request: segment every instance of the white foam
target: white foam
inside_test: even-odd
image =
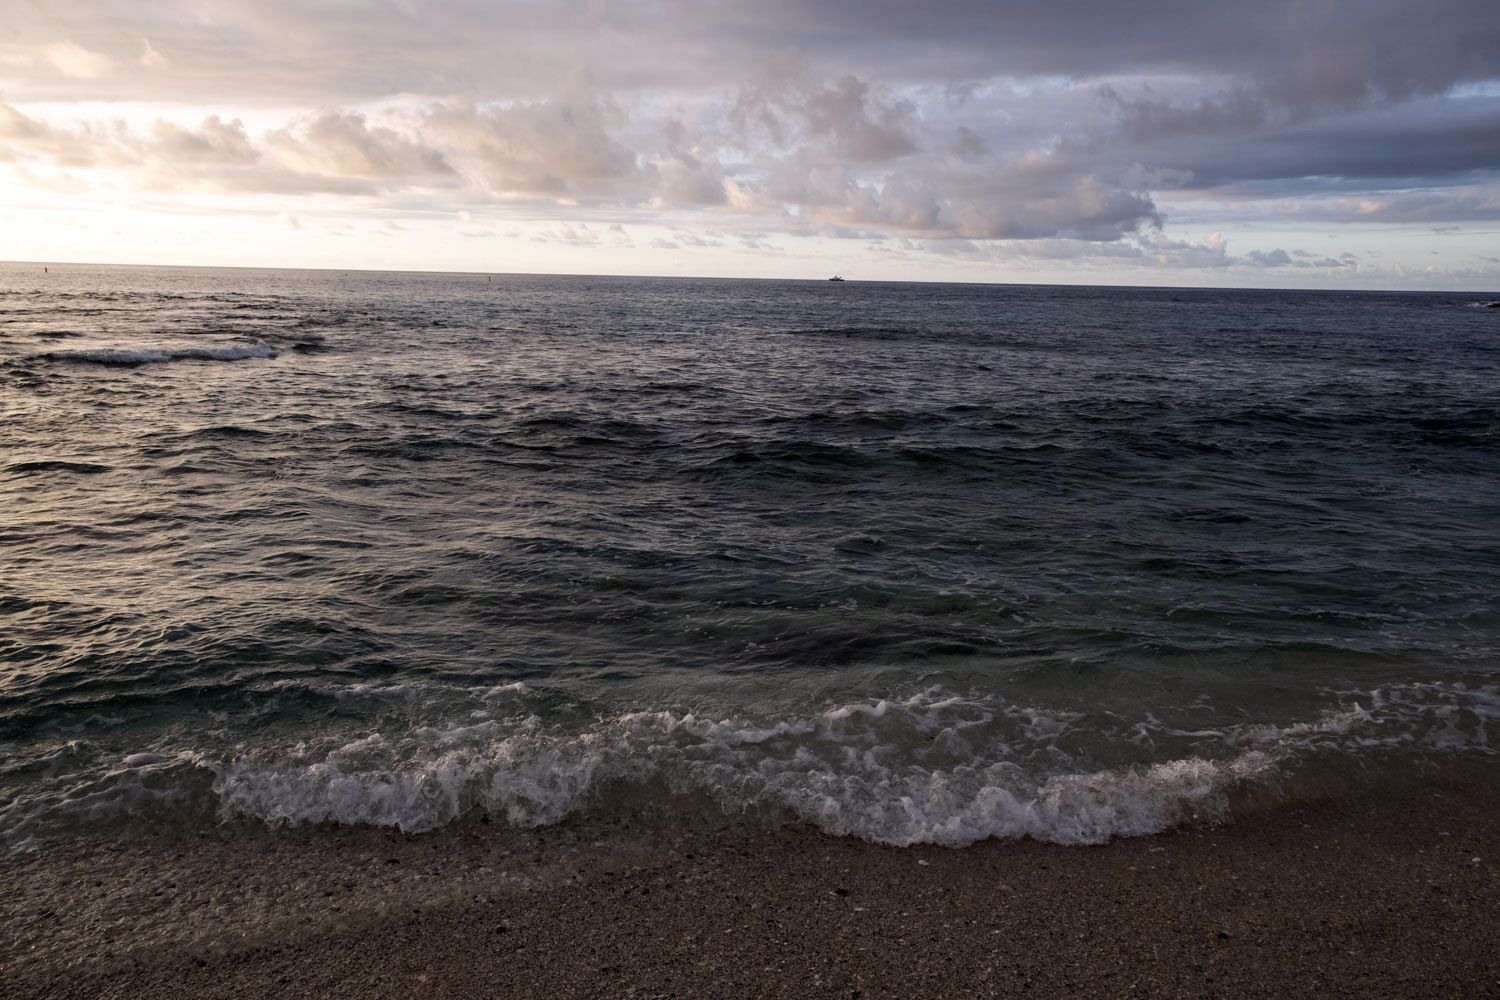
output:
[[[1281,726],[1265,724],[1238,727],[1225,734],[1229,742],[1246,745],[1258,745],[1282,743],[1297,741],[1305,747],[1311,742],[1327,737],[1344,736],[1355,728],[1374,721],[1374,716],[1360,705],[1355,704],[1327,712],[1318,720]]]
[[[990,838],[1013,839],[1023,837],[1070,845],[1099,844],[1117,836],[1137,836],[1161,832],[1189,818],[1220,818],[1227,813],[1226,790],[1236,782],[1266,776],[1276,762],[1270,755],[1252,751],[1224,763],[1192,758],[1138,768],[1055,775],[1038,782],[1007,766],[892,775],[874,782],[820,774],[813,781],[783,783],[771,796],[827,831],[896,846],[926,843],[959,846]]]
[[[262,341],[249,345],[232,345],[217,347],[199,347],[195,346],[157,349],[123,348],[103,348],[64,350],[44,352],[41,356],[50,360],[111,365],[130,366],[186,360],[225,361],[274,358],[278,355],[274,348]]]
[[[214,783],[223,814],[250,816],[276,824],[333,822],[392,826],[408,832],[423,832],[452,821],[475,804],[522,827],[555,823],[576,808],[591,785],[602,755],[589,749],[587,736],[566,748],[544,737],[538,721],[528,718],[507,732],[494,722],[457,730],[419,730],[399,746],[375,734],[336,748],[323,759],[303,763],[237,764],[222,768]],[[417,745],[430,751],[417,757],[403,756]]]
[[[1265,775],[1276,764],[1276,754],[1254,749],[1219,762],[1195,758],[1146,766],[1037,776],[1014,764],[999,762],[931,769],[903,762],[899,754],[823,752],[804,744],[783,753],[747,754],[743,748],[783,734],[805,734],[802,724],[754,729],[722,721],[706,725],[689,718],[646,720],[636,716],[612,728],[568,740],[528,720],[508,733],[493,723],[419,736],[428,754],[369,737],[332,750],[324,758],[299,765],[228,766],[214,783],[224,815],[257,817],[276,824],[334,822],[392,826],[407,832],[430,831],[476,808],[523,826],[551,824],[586,805],[612,782],[658,780],[678,794],[705,794],[729,812],[768,806],[783,808],[831,833],[900,846],[921,843],[959,845],[993,837],[1028,837],[1065,844],[1091,844],[1164,830],[1190,817],[1221,816],[1226,808],[1225,792],[1233,783]],[[702,744],[683,744],[661,739],[633,742],[628,734],[664,736],[685,731],[703,734]],[[491,740],[472,740],[486,730]]]
[[[75,741],[35,766],[53,775],[73,770],[77,780],[7,807],[0,801],[0,832],[11,833],[17,817],[54,809],[89,818],[144,809],[211,789],[221,815],[257,818],[276,825],[308,823],[370,824],[421,833],[479,810],[521,826],[547,825],[598,803],[625,785],[708,799],[727,812],[772,808],[786,811],[827,831],[887,844],[965,844],[988,838],[1027,837],[1064,844],[1089,844],[1163,831],[1187,819],[1223,817],[1232,790],[1251,782],[1273,782],[1286,766],[1312,753],[1356,754],[1387,749],[1491,753],[1490,730],[1500,723],[1500,690],[1456,684],[1393,684],[1363,692],[1331,692],[1332,707],[1314,719],[1193,729],[1147,720],[1086,720],[1077,712],[1012,704],[991,696],[965,696],[933,687],[904,697],[861,700],[799,715],[776,717],[659,709],[602,715],[589,724],[550,721],[530,710],[526,686],[455,688],[423,684],[371,686],[364,693],[398,697],[409,712],[440,704],[444,721],[313,737],[295,745],[245,744],[213,759],[161,745],[110,758]]]
[[[1230,789],[1245,782],[1272,779],[1286,761],[1307,750],[1399,744],[1409,709],[1381,716],[1359,704],[1345,704],[1314,720],[1279,726],[1260,724],[1193,732],[1207,747],[1232,748],[1226,756],[1187,755],[1163,761],[1090,768],[1059,745],[1081,718],[1077,713],[1000,704],[930,689],[908,697],[851,702],[805,718],[766,720],[661,711],[625,712],[580,733],[547,726],[536,716],[484,720],[468,726],[418,729],[396,743],[359,741],[315,752],[308,763],[233,764],[220,772],[216,785],[224,812],[283,822],[376,823],[418,833],[478,808],[522,825],[547,824],[586,806],[614,783],[654,781],[679,794],[706,795],[727,811],[780,807],[829,831],[888,844],[963,844],[992,837],[1027,837],[1067,844],[1089,844],[1164,830],[1191,817],[1222,817]],[[1424,739],[1435,749],[1471,749],[1487,745],[1475,730],[1429,729]],[[1403,691],[1423,717],[1435,713],[1431,695]],[[1460,697],[1482,709],[1487,698],[1441,688],[1439,701]],[[986,738],[991,720],[1005,720],[1008,743]],[[1392,693],[1368,699],[1394,705]]]

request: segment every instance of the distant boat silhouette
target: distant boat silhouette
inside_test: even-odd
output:
[[[833,282],[842,282],[846,280],[843,277],[836,275],[827,279],[828,281]]]

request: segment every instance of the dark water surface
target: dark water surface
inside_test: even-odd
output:
[[[1493,754],[1500,722],[1500,315],[1464,295],[1171,290],[205,270],[0,265],[0,838],[16,844],[132,812],[388,824],[421,831],[479,809],[516,823],[542,823],[642,795],[676,807],[771,810],[889,843],[1029,835],[1073,843],[1157,830],[1221,805],[1232,789],[1322,762]]]

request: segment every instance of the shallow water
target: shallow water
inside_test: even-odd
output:
[[[897,844],[1025,835],[1074,843],[1149,832],[1224,806],[1226,792],[1320,760],[1491,754],[1500,714],[1500,322],[1482,296],[250,271],[0,265],[0,837],[16,845],[133,811],[435,827],[479,809],[521,824],[548,823],[624,794],[786,812],[839,832]]]

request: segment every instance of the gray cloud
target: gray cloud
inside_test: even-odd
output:
[[[399,93],[453,94],[522,93],[556,77],[557,66],[586,65],[605,89],[711,85],[752,76],[771,58],[798,51],[822,75],[852,74],[904,83],[919,80],[959,82],[996,75],[1088,78],[1127,74],[1234,78],[1275,100],[1302,103],[1439,93],[1456,82],[1494,78],[1500,70],[1500,29],[1489,0],[1442,0],[1417,9],[1407,0],[1278,0],[1207,7],[1196,0],[1143,0],[1129,5],[1101,0],[1046,4],[984,0],[942,0],[917,6],[902,0],[763,0],[754,4],[717,0],[646,0],[630,4],[504,0],[483,4],[370,0],[352,17],[347,7],[285,0],[163,0],[147,5],[123,0],[54,0],[45,7],[26,5],[11,13],[6,48],[25,54],[64,44],[109,61],[109,67],[78,63],[120,98],[172,97],[172,84],[141,67],[141,39],[208,97],[311,102],[346,101]],[[56,95],[88,76],[52,70],[27,81],[26,99]]]
[[[828,82],[809,80],[803,72],[796,70],[789,76],[779,72],[770,79],[741,89],[728,118],[743,134],[742,145],[753,150],[762,138],[774,145],[817,149],[826,156],[843,162],[874,163],[890,161],[915,152],[915,106],[909,101],[880,91],[868,82],[850,74]]]
[[[1260,129],[1247,136],[1237,133],[1165,143],[1156,151],[1190,174],[1194,184],[1210,187],[1292,179],[1318,178],[1358,182],[1411,178],[1446,179],[1493,174],[1500,169],[1500,101],[1493,99],[1451,98],[1403,103],[1278,129]]]

